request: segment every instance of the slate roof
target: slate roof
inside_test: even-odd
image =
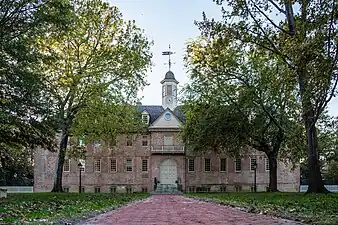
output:
[[[159,105],[138,105],[137,108],[140,112],[143,112],[145,110],[149,113],[150,117],[150,124],[151,124],[165,111],[163,107]],[[173,112],[175,115],[177,117],[182,121],[186,120],[185,119],[184,114],[180,107],[179,106],[175,108]]]

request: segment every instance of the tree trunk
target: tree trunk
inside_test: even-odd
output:
[[[65,159],[66,151],[68,140],[68,135],[69,137],[68,130],[67,128],[63,130],[62,133],[59,150],[58,159],[56,165],[56,172],[52,192],[63,192],[62,183],[62,179],[63,167]]]
[[[308,164],[308,188],[307,193],[325,193],[330,192],[325,188],[324,184],[320,170],[319,156],[317,151],[318,147],[317,137],[316,126],[311,124],[312,123],[311,119],[306,122],[305,123],[307,139],[307,144]]]
[[[272,151],[267,154],[269,161],[269,186],[268,191],[271,192],[278,192],[277,179],[277,164],[278,166],[277,159],[277,153]]]

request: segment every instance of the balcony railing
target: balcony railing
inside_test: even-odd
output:
[[[151,147],[151,152],[154,153],[184,153],[184,146],[182,145],[154,145],[152,146]]]

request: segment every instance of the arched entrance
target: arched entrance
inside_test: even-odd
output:
[[[163,161],[160,166],[160,180],[161,184],[175,184],[175,182],[177,179],[177,165],[175,161],[171,159],[166,159],[168,160]]]

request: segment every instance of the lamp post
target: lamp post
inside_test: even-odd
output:
[[[257,192],[257,184],[256,179],[257,175],[256,170],[257,172],[257,164],[255,161],[253,165],[254,169],[254,192]]]
[[[81,177],[82,168],[83,164],[82,166],[81,162],[78,163],[79,171],[79,193],[81,193],[82,182]]]

